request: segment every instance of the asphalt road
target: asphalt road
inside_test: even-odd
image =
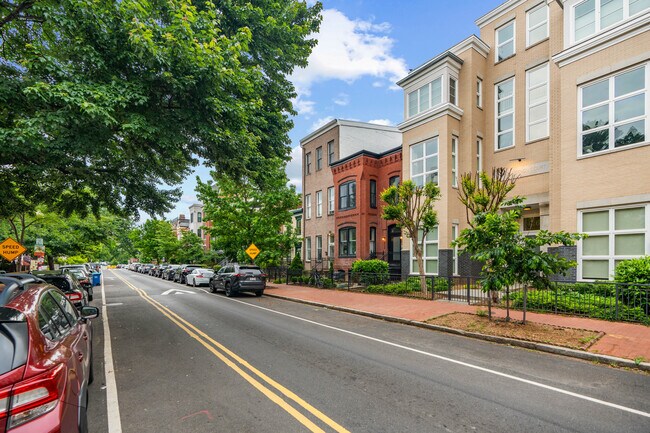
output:
[[[112,357],[104,356],[105,342],[102,322],[96,320],[94,347],[95,381],[90,390],[89,422],[92,433],[227,432],[373,432],[650,432],[650,375],[514,348],[270,298],[242,295],[234,299],[124,270],[104,271],[105,310],[110,330]],[[116,389],[111,390],[111,374],[104,376],[105,360],[113,360]],[[96,289],[96,305],[102,306],[100,290]],[[169,289],[184,290],[191,293],[173,292]]]

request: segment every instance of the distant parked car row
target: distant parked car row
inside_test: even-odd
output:
[[[128,270],[196,287],[205,285],[209,287],[211,292],[215,293],[219,290],[223,290],[228,298],[239,292],[251,292],[261,297],[266,287],[266,276],[258,266],[234,263],[224,266],[217,273],[212,269],[206,268],[201,265],[189,264],[176,265],[172,264],[159,265],[134,263],[128,266]]]

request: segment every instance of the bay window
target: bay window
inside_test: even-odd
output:
[[[426,183],[431,182],[438,184],[438,136],[431,139],[412,145],[410,149],[411,153],[411,180],[418,186],[422,186]]]

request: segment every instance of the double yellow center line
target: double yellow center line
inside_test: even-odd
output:
[[[282,396],[290,400],[337,432],[342,433],[350,433],[346,429],[334,421],[292,392],[257,369],[245,360],[163,305],[152,298],[143,290],[135,286],[116,273],[111,271],[114,275],[130,288],[139,294],[139,296],[158,310],[171,321],[202,345],[230,368],[238,374],[270,400],[279,406],[301,423],[311,432],[326,432],[285,400]]]

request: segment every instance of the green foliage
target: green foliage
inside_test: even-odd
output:
[[[178,246],[175,258],[178,263],[195,263],[199,264],[204,261],[205,255],[203,244],[203,240],[195,233],[188,230],[182,232],[181,238],[178,242]]]
[[[88,258],[84,256],[80,255],[73,255],[75,256],[63,257],[56,261],[60,264],[64,265],[68,265],[81,264],[89,262]]]
[[[300,256],[300,252],[296,252],[290,264],[289,269],[292,271],[298,271],[302,272],[304,269],[304,264]]]
[[[370,260],[361,260],[355,261],[352,265],[352,272],[357,275],[360,283],[365,285],[372,284],[376,284],[389,281],[389,274],[388,263],[382,260],[376,259],[372,259]]]
[[[330,289],[335,287],[336,286],[332,278],[322,278],[322,280],[323,288]]]
[[[398,227],[406,231],[406,236],[414,240],[413,245],[414,254],[417,261],[420,275],[421,292],[426,292],[425,270],[422,257],[424,246],[424,241],[427,235],[438,223],[437,213],[434,209],[434,204],[440,197],[440,188],[430,181],[423,186],[416,186],[414,182],[409,179],[396,186],[394,184],[380,194],[381,198],[386,204],[383,209],[382,219],[396,221]]]
[[[288,78],[296,66],[304,66],[316,40],[309,37],[319,29],[321,5],[294,0],[258,0],[254,2],[169,1],[155,0],[92,1],[82,0],[0,1],[0,29],[3,48],[0,52],[0,194],[4,201],[22,205],[20,212],[30,212],[44,202],[69,216],[74,211],[99,213],[100,207],[135,215],[139,208],[154,216],[170,209],[181,192],[177,189],[165,190],[161,185],[177,186],[200,158],[221,173],[263,182],[266,175],[263,164],[269,159],[287,160],[290,150],[288,132],[292,127],[294,88]],[[37,200],[22,200],[29,187],[38,190]]]
[[[372,293],[401,294],[407,294],[421,290],[420,277],[408,277],[405,281],[383,284],[376,284],[367,286],[365,291]],[[434,291],[436,292],[448,291],[448,281],[444,278],[435,278]],[[432,288],[432,278],[426,278],[426,287],[429,292]]]
[[[622,302],[616,303],[616,297],[601,295],[589,292],[578,292],[561,290],[557,292],[553,290],[534,290],[527,293],[527,309],[534,311],[557,311],[562,313],[583,315],[589,317],[610,320],[617,320],[617,309],[618,311],[618,320],[626,320],[650,324],[650,318],[644,311],[643,307],[626,305]],[[523,292],[517,292],[510,295],[511,304],[512,308],[523,308]]]
[[[622,283],[629,283],[650,284],[650,256],[646,256],[638,258],[622,261],[615,267],[615,281]]]
[[[212,173],[214,183],[204,183],[197,179],[197,190],[199,198],[204,204],[204,218],[213,222],[213,227],[204,229],[209,232],[215,249],[223,250],[226,257],[241,262],[249,262],[250,258],[244,252],[252,242],[261,250],[254,262],[262,267],[277,266],[298,241],[292,222],[290,210],[300,206],[300,198],[293,185],[287,186],[288,180],[279,161],[273,163],[261,168],[265,173],[266,178],[264,184],[259,184],[246,180],[240,180]]]
[[[149,219],[140,227],[135,229],[131,232],[130,237],[135,248],[139,251],[138,255],[142,261],[149,262],[154,260],[160,263],[164,260],[171,261],[177,260],[180,252],[180,245],[170,223],[163,220]]]

